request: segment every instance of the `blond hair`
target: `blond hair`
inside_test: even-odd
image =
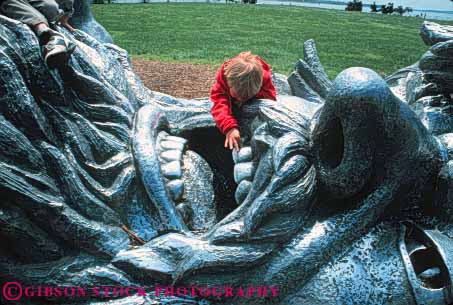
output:
[[[238,95],[244,99],[248,99],[253,97],[260,91],[263,79],[263,69],[261,63],[256,56],[249,51],[240,53],[238,56],[230,60],[224,67],[224,72],[228,86],[235,90]]]

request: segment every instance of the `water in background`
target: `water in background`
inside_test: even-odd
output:
[[[393,2],[396,7],[400,5],[404,7],[411,7],[415,9],[428,10],[452,11],[453,11],[453,1],[447,0],[392,0],[394,1],[375,0],[376,4],[380,5],[381,4],[386,4],[389,2]],[[369,0],[361,0],[365,4],[371,4],[375,1]]]
[[[421,16],[430,19],[453,20],[453,1],[447,0],[372,0],[361,0],[364,3],[363,12],[370,12],[370,6],[374,1],[378,6],[392,2],[395,8],[400,6],[413,8],[413,12],[404,14],[407,16]],[[288,5],[322,8],[344,10],[348,1],[336,0],[262,0],[258,0],[258,4]]]

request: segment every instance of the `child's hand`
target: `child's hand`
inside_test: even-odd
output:
[[[237,128],[233,128],[227,132],[224,147],[226,148],[233,149],[233,146],[237,152],[238,150],[239,152],[240,142],[241,138],[239,130]]]
[[[69,24],[68,19],[69,21],[69,16],[65,15],[60,19],[60,24],[71,32],[75,31],[74,30],[74,28]]]

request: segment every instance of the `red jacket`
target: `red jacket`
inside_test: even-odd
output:
[[[237,121],[232,114],[232,103],[234,100],[230,95],[230,89],[227,83],[226,78],[224,75],[224,66],[230,61],[226,61],[219,69],[216,76],[216,82],[211,89],[210,98],[213,103],[211,113],[218,127],[223,134],[225,134],[231,129],[239,126]],[[263,80],[261,89],[255,96],[254,98],[276,100],[276,91],[272,81],[271,68],[265,61],[258,57],[256,58],[261,62],[263,69]]]

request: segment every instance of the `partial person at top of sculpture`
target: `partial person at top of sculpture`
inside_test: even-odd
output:
[[[239,150],[241,139],[238,122],[234,115],[245,102],[254,98],[276,100],[276,91],[272,79],[271,66],[258,56],[249,52],[243,52],[222,64],[217,73],[216,78],[216,82],[211,89],[210,98],[213,103],[211,112],[218,127],[222,133],[226,135],[224,146],[233,149]]]
[[[71,32],[75,30],[68,22],[69,18],[73,13],[73,0],[5,0],[0,2],[0,11],[3,15],[22,22],[28,25],[35,33],[38,37],[42,50],[43,57],[48,67],[52,69],[66,64],[75,48],[75,44],[66,39],[62,34],[52,29],[55,24],[59,23]]]

